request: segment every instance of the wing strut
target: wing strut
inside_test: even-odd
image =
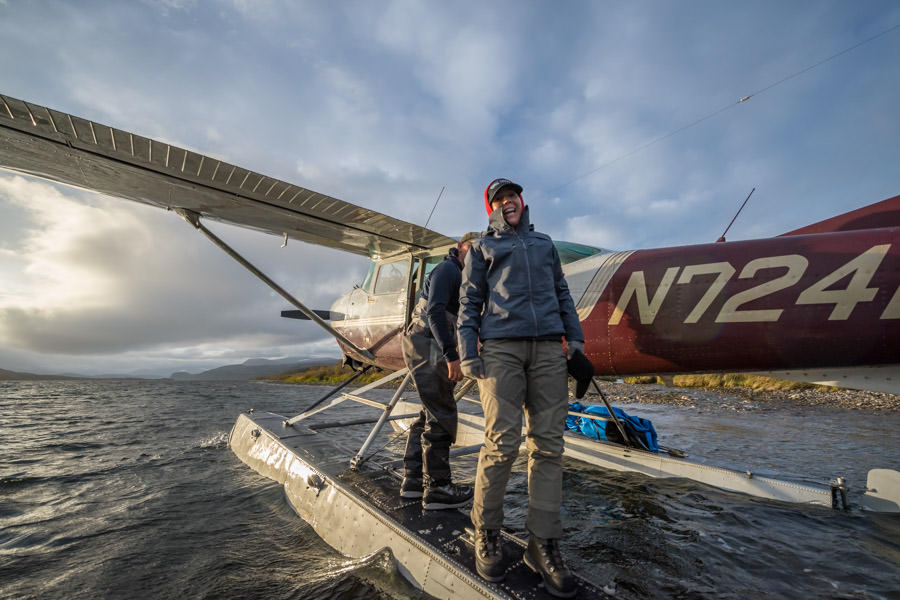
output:
[[[190,210],[177,208],[173,210],[201,232],[216,245],[284,298],[309,318],[350,349],[352,353],[357,354],[357,358],[367,362],[374,362],[375,358],[369,351],[358,347],[321,318],[314,311],[309,309],[225,243],[201,223],[199,214]]]

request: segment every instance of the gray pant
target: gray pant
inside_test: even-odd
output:
[[[512,466],[518,454],[521,438],[523,407],[527,432],[529,505],[526,526],[531,533],[542,538],[559,538],[562,534],[560,511],[562,491],[562,471],[563,435],[568,406],[567,366],[561,343],[556,341],[512,340],[485,340],[481,354],[485,367],[485,378],[478,381],[485,422],[484,445],[480,451],[471,519],[475,528],[500,529],[503,524],[503,501]]]
[[[456,438],[458,423],[457,407],[453,395],[455,384],[449,377],[447,364],[436,341],[429,334],[420,321],[414,321],[401,341],[405,363],[413,372],[413,376],[423,407],[418,418],[409,429],[404,459],[404,472],[407,477],[424,478],[426,485],[445,485],[451,481],[449,451]],[[423,365],[414,368],[424,361]]]

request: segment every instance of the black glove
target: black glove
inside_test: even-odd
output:
[[[583,342],[575,340],[567,341],[568,350],[567,348],[567,359],[571,359],[575,353],[580,351],[584,355],[584,347]]]
[[[483,360],[479,357],[475,357],[473,358],[469,358],[461,361],[460,367],[464,376],[474,379],[481,379],[485,377],[485,372]]]

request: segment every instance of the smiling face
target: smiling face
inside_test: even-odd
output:
[[[514,228],[519,224],[522,213],[522,204],[519,196],[512,187],[505,187],[496,193],[491,204],[492,209],[495,210],[502,205],[502,213],[504,218],[509,225]]]

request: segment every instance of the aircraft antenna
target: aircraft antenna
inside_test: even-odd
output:
[[[442,186],[442,188],[435,202],[427,219],[423,228],[427,228],[429,222],[444,191],[445,187],[446,186]]]
[[[715,242],[725,242],[725,236],[728,231],[744,207],[755,190],[755,186],[748,195],[729,224],[728,225],[723,233]]]

